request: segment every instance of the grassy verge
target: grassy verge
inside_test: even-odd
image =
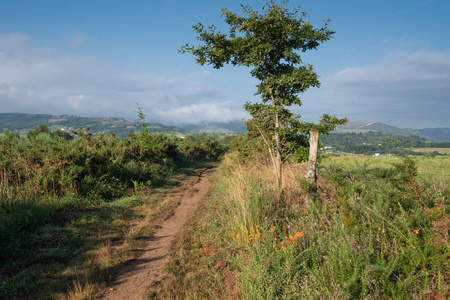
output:
[[[163,284],[152,287],[149,292],[149,299],[233,299],[240,293],[236,283],[237,266],[234,257],[237,251],[241,251],[230,244],[228,229],[226,225],[228,209],[224,204],[222,196],[225,191],[219,184],[222,175],[215,171],[210,173],[209,178],[215,188],[201,201],[196,212],[187,225],[180,239],[174,244],[171,254],[172,258],[167,268],[168,275]]]
[[[271,169],[263,165],[243,164],[233,153],[225,157],[215,181],[215,188],[174,249],[169,271],[171,280],[163,287],[159,295],[163,299],[335,299],[434,299],[446,299],[450,285],[450,250],[449,239],[450,211],[448,171],[450,161],[439,158],[378,160],[365,158],[328,160],[322,166],[317,188],[304,183],[304,165],[288,165],[284,173],[285,190],[281,199],[274,194],[275,184]],[[314,200],[308,209],[303,204],[304,194],[309,194]]]
[[[144,186],[137,186],[124,197],[110,201],[89,202],[85,205],[80,204],[81,199],[76,198],[76,205],[70,205],[70,198],[61,199],[33,198],[5,198],[0,201],[1,207],[0,219],[2,223],[0,229],[2,238],[0,276],[0,298],[28,297],[56,299],[54,298],[90,299],[104,283],[109,281],[114,271],[123,261],[138,256],[141,249],[152,234],[158,220],[169,215],[178,203],[167,196],[181,188],[178,184],[183,179],[189,187],[189,180],[194,182],[198,175],[193,171],[197,166],[191,165],[177,171],[174,175],[167,179],[165,186],[148,188]]]

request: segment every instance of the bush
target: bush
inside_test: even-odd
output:
[[[85,251],[100,240],[109,238],[112,231],[119,236],[126,225],[131,217],[135,218],[143,212],[138,206],[130,210],[119,198],[143,188],[147,189],[165,184],[178,165],[185,162],[184,155],[180,150],[179,142],[176,138],[163,134],[150,134],[146,132],[131,135],[124,139],[118,139],[113,135],[105,134],[94,136],[86,129],[81,128],[75,132],[77,138],[71,139],[59,134],[47,132],[43,126],[25,138],[21,138],[18,134],[6,131],[0,138],[0,298],[20,298],[50,289],[54,279],[72,281],[75,277],[61,276],[69,261],[80,251]],[[200,154],[189,160],[208,160],[217,159],[225,150],[223,142],[219,137],[202,135],[192,137],[198,147]],[[156,196],[151,201],[150,207],[156,206],[158,201]],[[105,268],[105,276],[109,276],[112,268]],[[104,232],[106,236],[93,237]]]
[[[217,135],[200,134],[196,135],[191,134],[187,135],[185,139],[178,143],[179,159],[182,161],[212,161],[220,159],[228,148],[227,141],[224,139],[222,139]]]
[[[435,293],[445,298],[450,272],[448,244],[448,227],[443,226],[450,220],[448,202],[442,202],[441,194],[423,190],[417,182],[416,160],[408,157],[396,162],[390,167],[377,166],[372,168],[366,163],[350,167],[329,162],[321,171],[322,176],[309,208],[301,207],[301,194],[311,192],[301,185],[301,173],[291,177],[286,170],[285,187],[296,186],[291,189],[285,188],[280,201],[274,197],[274,185],[270,169],[263,165],[241,165],[228,154],[222,167],[222,176],[218,184],[221,191],[220,197],[227,212],[224,216],[223,226],[228,226],[230,245],[226,245],[227,249],[236,249],[238,255],[232,258],[239,267],[238,281],[243,299],[413,299],[422,299],[426,294]],[[300,195],[293,192],[300,190]]]

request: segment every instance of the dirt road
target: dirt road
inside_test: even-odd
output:
[[[169,251],[174,240],[181,234],[183,226],[196,210],[199,202],[205,195],[208,191],[210,185],[206,176],[208,170],[205,168],[201,173],[198,181],[193,187],[178,193],[174,196],[179,198],[180,204],[175,210],[174,214],[169,218],[162,222],[149,242],[143,250],[143,254],[138,258],[125,263],[116,273],[114,282],[98,295],[97,299],[145,299],[145,292],[150,285],[163,279],[163,270],[169,259]]]

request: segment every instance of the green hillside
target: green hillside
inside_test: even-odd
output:
[[[40,124],[46,125],[51,131],[58,130],[70,131],[82,127],[90,127],[91,133],[104,133],[108,134],[113,133],[122,138],[127,136],[127,134],[136,132],[142,130],[138,122],[133,120],[129,121],[122,118],[88,117],[84,117],[69,115],[60,115],[58,116],[46,114],[32,114],[10,113],[0,113],[0,130],[5,129],[12,131],[18,131],[23,135],[29,131],[34,129]],[[156,123],[147,123],[147,128],[151,132],[157,133],[160,132],[165,132],[177,134],[185,134],[189,132],[184,129],[173,126],[167,126]]]
[[[340,125],[335,131],[335,133],[356,133],[377,132],[381,132],[386,134],[411,136],[412,135],[431,140],[432,138],[418,131],[419,130],[405,129],[383,123],[378,122],[362,121],[349,121],[347,125],[345,126]]]
[[[122,118],[94,117],[85,117],[70,115],[35,114],[13,113],[0,113],[0,134],[4,128],[13,131],[19,131],[20,134],[26,135],[28,131],[33,130],[40,124],[46,125],[52,131],[60,129],[69,131],[77,129],[81,127],[90,127],[91,133],[113,133],[122,138],[127,136],[127,134],[143,130],[137,121]],[[412,136],[416,136],[430,140],[434,140],[443,142],[450,141],[450,128],[405,129],[390,125],[378,122],[362,121],[349,121],[346,126],[339,126],[333,133],[356,133],[379,132],[386,134]],[[226,123],[222,122],[202,122],[198,124],[190,124],[182,127],[168,126],[157,123],[147,123],[147,128],[151,132],[157,133],[162,132],[173,133],[179,135],[184,135],[190,132],[195,133],[205,132],[210,133],[227,134],[246,133],[244,121],[240,120]]]
[[[183,128],[194,133],[206,132],[207,133],[230,134],[241,133],[245,133],[246,131],[244,122],[241,120],[239,121],[234,121],[226,123],[222,122],[202,122],[198,124],[190,124],[183,127]]]

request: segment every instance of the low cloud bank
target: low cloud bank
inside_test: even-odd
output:
[[[243,114],[241,106],[225,98],[228,97],[210,82],[208,72],[192,74],[183,77],[166,75],[160,76],[122,72],[117,71],[105,61],[96,57],[68,54],[52,49],[29,46],[30,37],[19,34],[0,35],[0,112],[46,113],[55,114],[72,114],[86,116],[114,116],[136,119],[136,102],[143,109],[149,121],[167,124],[180,124],[214,120],[226,122],[241,119]]]
[[[353,120],[368,120],[384,122],[403,127],[415,128],[434,127],[450,127],[448,116],[450,105],[450,53],[421,51],[413,53],[398,53],[389,55],[383,60],[372,66],[345,69],[331,76],[323,77],[321,88],[311,92],[311,95],[305,94],[305,100],[304,114],[311,114],[318,118],[317,111],[321,110],[326,113],[344,115]]]
[[[98,57],[65,53],[51,48],[45,48],[34,45],[32,37],[19,33],[0,34],[0,112],[71,114],[86,116],[124,117],[128,119],[136,119],[136,102],[143,109],[148,121],[177,125],[207,121],[228,122],[242,119],[247,116],[242,107],[243,102],[250,99],[243,99],[215,83],[209,71],[182,76],[176,75],[165,75],[159,76],[117,71],[106,61]],[[421,51],[412,53],[399,53],[387,55],[385,59],[371,66],[347,68],[333,75],[323,76],[321,88],[308,90],[302,97],[304,105],[297,110],[307,120],[317,121],[323,113],[335,114],[341,117],[346,116],[353,120],[367,120],[384,122],[398,126],[418,128],[450,126],[448,119],[450,87],[450,53]],[[74,46],[85,44],[86,38],[82,33],[77,33],[70,40]],[[255,87],[247,82],[248,86],[241,90],[253,94]],[[234,72],[249,72],[239,69]]]

